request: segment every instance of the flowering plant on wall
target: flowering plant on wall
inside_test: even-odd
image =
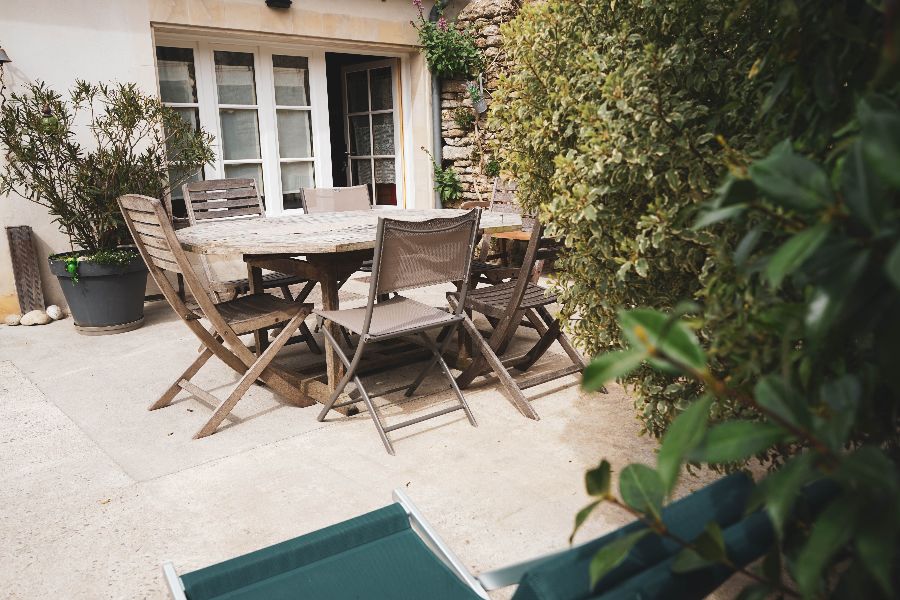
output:
[[[465,78],[480,72],[484,65],[484,58],[471,33],[466,30],[461,30],[447,20],[443,14],[442,3],[438,3],[438,21],[431,21],[425,16],[421,0],[414,0],[413,3],[418,10],[418,20],[410,23],[418,30],[420,42],[430,70],[441,78]]]

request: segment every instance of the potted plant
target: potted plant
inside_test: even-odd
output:
[[[122,194],[137,193],[161,198],[197,172],[205,164],[212,161],[211,136],[185,120],[173,109],[162,105],[157,98],[144,94],[133,83],[95,84],[78,80],[66,98],[41,82],[28,85],[23,93],[12,93],[0,112],[0,139],[6,159],[0,174],[0,194],[13,193],[45,207],[71,243],[71,251],[49,257],[51,270],[58,278],[78,331],[90,334],[119,332],[137,328],[142,324],[147,268],[133,246],[116,201]]]

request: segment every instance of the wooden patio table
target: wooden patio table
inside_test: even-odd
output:
[[[224,220],[187,227],[176,232],[179,241],[185,250],[201,254],[242,255],[247,264],[251,293],[262,292],[262,270],[266,269],[301,276],[320,283],[323,310],[339,310],[338,291],[343,282],[358,270],[364,260],[371,257],[376,243],[378,217],[418,221],[439,217],[456,217],[465,211],[450,209],[374,209],[376,210],[293,215],[259,218]],[[326,385],[304,385],[304,394],[295,400],[302,406],[310,406],[314,401],[325,402],[343,375],[343,368],[330,345],[326,344]],[[521,216],[514,214],[483,211],[479,228],[490,234],[521,229]],[[260,352],[268,343],[266,330],[260,330],[255,333],[256,351]],[[334,324],[329,324],[332,335],[339,340],[339,332]],[[285,372],[287,378],[302,385],[298,379]],[[302,293],[298,301],[304,300]]]

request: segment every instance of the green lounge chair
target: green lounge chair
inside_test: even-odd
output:
[[[394,504],[352,519],[179,577],[169,561],[162,568],[173,597],[177,600],[358,600],[462,600],[489,599],[488,591],[519,584],[512,600],[582,600],[703,598],[732,574],[725,567],[712,567],[684,574],[673,573],[669,567],[680,547],[656,536],[646,536],[632,550],[626,560],[605,576],[592,591],[589,582],[589,562],[600,547],[643,526],[638,521],[590,542],[560,552],[473,576],[443,541],[401,490],[394,490]],[[723,530],[729,557],[742,566],[763,555],[773,543],[773,532],[767,517],[760,511],[744,517],[746,503],[754,483],[744,474],[730,475],[664,508],[663,519],[672,532],[688,540],[697,537],[711,518],[717,521]]]

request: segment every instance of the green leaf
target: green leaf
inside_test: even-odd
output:
[[[609,493],[611,478],[611,467],[609,461],[603,460],[598,467],[588,471],[585,476],[586,488],[589,495],[594,496],[605,496]]]
[[[823,401],[830,411],[824,423],[817,428],[816,433],[828,443],[832,450],[839,451],[845,444],[854,424],[861,395],[861,387],[857,377],[847,374],[835,380],[824,383],[821,387],[820,394]]]
[[[784,278],[792,273],[806,261],[827,238],[831,230],[831,225],[827,223],[819,223],[796,234],[784,243],[769,260],[766,270],[767,279],[774,288],[779,288]]]
[[[789,385],[782,376],[768,375],[758,381],[754,389],[754,397],[757,403],[764,409],[793,425],[800,427],[808,427],[811,421],[811,416],[804,398]]]
[[[754,494],[758,493],[766,511],[779,538],[783,536],[784,525],[791,514],[793,508],[803,486],[821,476],[814,469],[813,455],[805,454],[792,459],[780,468],[767,476],[757,487]]]
[[[900,189],[900,131],[900,118],[895,111],[875,110],[867,112],[864,117],[861,112],[862,132],[861,141],[864,158],[874,171],[895,189]]]
[[[651,309],[633,309],[635,310],[619,311],[619,325],[632,347],[638,347],[658,351],[683,365],[703,372],[706,368],[706,356],[695,335],[685,323],[679,319]]]
[[[813,522],[810,534],[794,563],[793,572],[800,591],[807,598],[814,596],[820,592],[823,571],[833,556],[850,540],[855,523],[858,507],[856,499],[848,493],[832,501]]]
[[[794,153],[788,142],[782,142],[765,158],[755,162],[749,168],[750,177],[757,187],[765,196],[782,206],[803,212],[812,212],[823,208],[833,201],[833,193],[828,176],[820,166],[806,158]]]
[[[747,208],[747,204],[735,204],[721,208],[710,210],[701,213],[691,228],[696,229],[700,229],[721,221],[728,220],[743,213]]]
[[[756,247],[763,232],[761,227],[757,226],[747,232],[738,244],[734,251],[733,258],[735,265],[739,267],[743,266],[747,259]]]
[[[662,481],[658,473],[649,466],[641,464],[631,464],[624,468],[619,477],[619,488],[622,499],[628,506],[646,514],[650,514],[655,518],[659,520],[665,492]]]
[[[885,207],[886,192],[883,182],[873,171],[863,157],[862,142],[854,143],[847,155],[841,170],[841,187],[845,202],[852,215],[871,230],[878,231],[882,225],[882,219]]]
[[[896,465],[881,449],[874,446],[862,446],[844,458],[834,474],[835,478],[845,483],[847,487],[854,489],[883,490],[896,495],[900,489]]]
[[[738,178],[732,175],[728,175],[723,183],[716,189],[716,193],[711,208],[716,209],[729,206],[735,204],[744,204],[752,200],[756,197],[757,193],[756,187],[751,180],[743,178]]]
[[[722,423],[709,430],[701,444],[690,454],[691,460],[707,462],[714,464],[732,462],[746,459],[753,456],[777,443],[784,441],[789,437],[780,427],[768,423],[740,420],[735,420]]]
[[[594,588],[601,579],[614,568],[623,562],[636,543],[652,531],[648,529],[642,529],[617,539],[604,546],[596,553],[591,562],[589,567],[591,588]]]
[[[693,547],[682,550],[676,557],[672,566],[672,571],[676,573],[682,573],[700,569],[719,562],[726,558],[726,551],[722,532],[718,522],[710,521],[706,526],[703,532],[691,543]]]
[[[597,500],[590,503],[579,511],[576,516],[572,532],[569,538],[569,543],[571,544],[577,532],[596,507],[604,501],[602,500]]]
[[[896,597],[893,592],[892,569],[896,552],[896,541],[897,531],[892,527],[887,527],[881,518],[874,516],[864,522],[857,533],[856,546],[860,561],[882,589],[888,598]]]
[[[661,445],[657,460],[657,469],[663,484],[666,494],[670,493],[677,479],[682,464],[686,455],[702,440],[706,430],[709,412],[713,397],[706,396],[694,402],[670,424]]]
[[[894,285],[896,288],[900,289],[900,242],[898,242],[891,251],[885,262],[885,271],[889,279]]]
[[[749,585],[742,589],[736,599],[737,600],[764,600],[770,596],[771,589],[768,585],[758,583]]]
[[[629,349],[605,353],[595,358],[585,369],[582,382],[582,388],[588,391],[594,391],[600,389],[608,382],[628,374],[639,366],[646,357],[646,351]]]
[[[793,69],[787,68],[781,72],[778,78],[770,89],[763,102],[760,108],[760,115],[766,114],[775,104],[777,100],[784,91],[789,83],[793,73]]]

